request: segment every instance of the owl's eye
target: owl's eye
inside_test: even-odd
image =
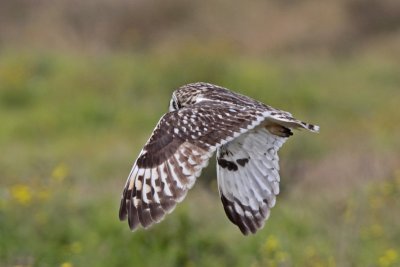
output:
[[[175,98],[171,99],[170,105],[169,107],[170,111],[172,111],[177,110],[181,108],[181,105],[179,101],[174,97]]]
[[[178,109],[178,105],[177,104],[174,100],[172,103],[174,110],[177,110]]]

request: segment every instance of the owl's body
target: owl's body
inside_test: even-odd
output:
[[[228,218],[239,227],[243,234],[254,233],[263,226],[279,192],[279,179],[278,150],[291,134],[292,128],[304,128],[316,133],[319,127],[296,120],[290,113],[275,109],[260,102],[218,86],[206,83],[195,83],[182,86],[173,93],[169,110],[161,119],[138,157],[127,180],[122,197],[119,216],[121,220],[128,218],[129,227],[133,230],[140,225],[146,228],[160,221],[175,208],[177,202],[181,202],[215,151],[217,152],[217,173],[220,196]]]

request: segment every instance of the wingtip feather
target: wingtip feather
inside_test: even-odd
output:
[[[317,125],[307,123],[303,122],[302,123],[303,128],[305,128],[312,132],[317,133],[319,133],[320,127]]]
[[[315,133],[319,133],[320,127],[317,125],[315,125],[309,124],[309,130]]]

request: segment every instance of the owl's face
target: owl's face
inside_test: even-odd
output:
[[[169,112],[175,111],[180,109],[197,103],[205,99],[205,95],[210,91],[215,89],[210,84],[202,83],[197,83],[198,86],[194,87],[194,84],[183,86],[173,92],[169,107]]]

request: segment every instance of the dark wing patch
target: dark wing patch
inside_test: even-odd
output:
[[[249,158],[240,158],[242,159],[237,159],[236,161],[239,165],[243,167],[249,162]]]
[[[225,169],[229,170],[230,171],[237,171],[238,169],[238,167],[234,162],[226,160],[222,158],[218,158],[217,161],[218,165]]]

